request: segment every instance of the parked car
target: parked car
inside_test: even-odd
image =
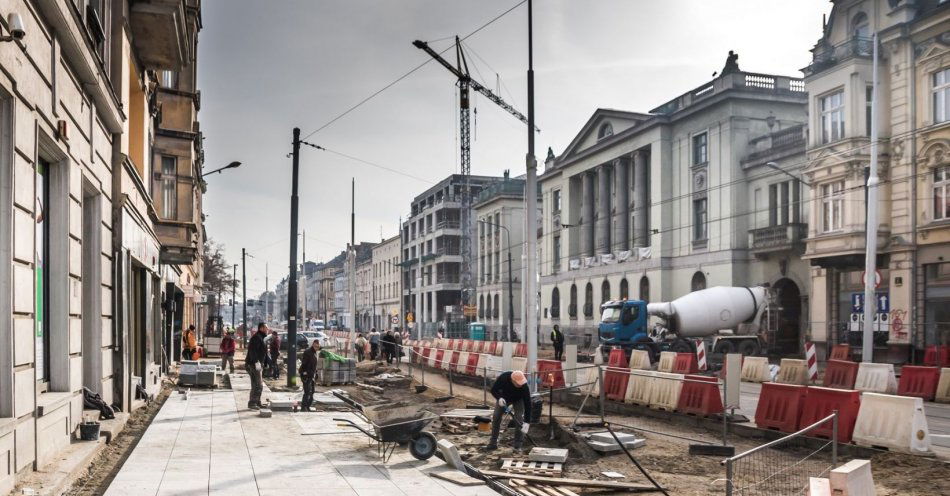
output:
[[[299,332],[296,336],[298,350],[304,350],[310,346],[311,340],[307,338],[303,332]],[[281,347],[283,352],[289,352],[289,343],[287,337],[287,331],[281,331],[277,333],[281,340]]]
[[[310,323],[310,329],[316,331],[324,331],[326,328],[325,324],[323,320],[315,320]]]

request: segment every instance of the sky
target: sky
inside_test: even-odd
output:
[[[439,51],[518,4],[520,0],[290,0],[206,0],[203,5],[198,57],[198,81],[201,92],[200,126],[204,136],[205,172],[238,160],[243,166],[208,176],[204,207],[208,237],[224,245],[230,263],[241,263],[241,248],[247,249],[247,295],[252,299],[287,276],[289,261],[292,128],[299,127],[308,142],[330,149],[301,148],[299,183],[299,231],[306,231],[306,260],[322,262],[338,254],[350,239],[350,182],[355,180],[356,240],[377,242],[397,234],[400,217],[406,218],[412,198],[459,168],[457,90],[453,76],[411,43],[422,39]],[[536,154],[542,164],[549,146],[559,155],[598,107],[645,112],[710,80],[713,72],[721,69],[729,50],[737,51],[741,70],[800,77],[821,34],[822,16],[831,10],[830,0],[534,0],[535,107],[537,128]],[[523,3],[464,41],[470,74],[526,114],[527,8]],[[472,174],[484,175],[523,174],[527,142],[527,126],[477,93],[473,100]],[[431,61],[327,127],[328,122],[425,61]],[[445,56],[454,61],[454,49]]]

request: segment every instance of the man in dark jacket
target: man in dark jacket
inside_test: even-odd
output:
[[[279,374],[280,368],[279,363],[281,340],[276,330],[273,330],[268,344],[270,360],[270,364],[272,368],[272,377],[275,379],[279,379]]]
[[[506,412],[512,412],[517,429],[515,435],[513,446],[516,450],[521,449],[524,437],[527,433],[531,414],[531,395],[525,374],[519,370],[501,373],[493,384],[491,390],[491,394],[496,400],[492,421],[492,427],[490,441],[485,449],[492,450],[497,449],[497,443],[500,431],[501,419]]]
[[[245,362],[245,368],[250,377],[251,383],[251,390],[248,404],[248,408],[255,408],[259,409],[261,406],[260,400],[263,387],[262,378],[263,365],[267,356],[267,348],[264,342],[267,332],[267,325],[263,322],[258,324],[257,331],[249,340]]]
[[[302,354],[301,362],[298,369],[298,373],[302,380],[304,393],[301,403],[303,411],[311,412],[311,406],[313,402],[313,398],[317,366],[317,355],[320,349],[319,340],[314,339],[310,347]]]
[[[383,355],[385,359],[388,364],[392,364],[393,359],[395,356],[395,339],[392,330],[387,330],[385,335],[381,338]]]
[[[558,361],[562,360],[564,348],[564,335],[559,329],[559,325],[554,325],[551,334],[551,338],[554,349],[554,359]]]
[[[222,339],[219,346],[219,351],[222,357],[221,366],[223,371],[225,370],[227,365],[230,364],[230,373],[234,374],[234,361],[233,359],[235,351],[235,341],[233,337],[234,331],[229,329],[228,329],[225,335]]]

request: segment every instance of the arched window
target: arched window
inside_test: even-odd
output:
[[[639,287],[639,296],[642,301],[646,302],[650,302],[650,284],[649,280],[647,276],[642,276],[640,280]]]
[[[613,135],[613,131],[612,124],[608,122],[603,122],[605,123],[601,124],[598,130],[598,140],[603,139],[612,135]]]
[[[493,318],[497,319],[499,316],[499,306],[500,308],[499,302],[499,298],[500,298],[499,294],[495,294],[494,296],[493,311],[493,315],[492,313]]]
[[[604,303],[610,300],[610,284],[608,280],[603,280],[601,291],[602,295],[601,302]]]
[[[560,300],[559,289],[556,287],[552,289],[551,298],[550,314],[552,318],[560,318]]]
[[[585,289],[585,294],[584,315],[587,317],[593,317],[593,288],[592,283],[588,282]]]
[[[578,297],[576,284],[572,284],[570,289],[569,298],[570,298],[569,305],[569,309],[568,313],[570,318],[577,318]]]
[[[479,319],[483,318],[485,314],[485,306],[484,295],[480,295],[479,298],[478,311],[478,315]]]
[[[486,320],[491,318],[492,306],[492,299],[491,295],[488,295],[486,299],[485,316]]]
[[[706,279],[704,274],[702,271],[698,271],[692,276],[691,285],[691,291],[696,291],[706,289]]]
[[[628,281],[624,277],[620,282],[620,292],[619,296],[621,300],[629,299],[629,294]]]
[[[867,15],[864,12],[859,13],[852,19],[851,30],[852,35],[856,38],[863,39],[870,39],[870,29]]]

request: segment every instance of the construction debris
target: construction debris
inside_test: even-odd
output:
[[[552,477],[514,474],[506,472],[482,470],[481,473],[486,476],[491,477],[513,479],[520,479],[532,483],[537,483],[561,486],[568,486],[586,488],[598,488],[630,491],[634,492],[657,491],[656,486],[630,483],[618,481],[606,481],[582,479],[557,478]]]
[[[431,472],[431,476],[451,482],[457,485],[465,487],[483,485],[486,483],[457,470],[445,470],[447,471]]]
[[[600,473],[606,477],[614,479],[621,479],[626,477],[624,475],[617,472],[611,471],[605,471]]]
[[[559,487],[543,484],[530,484],[526,481],[519,479],[512,479],[508,482],[510,486],[524,496],[580,496],[576,493],[563,487]]]
[[[621,447],[609,432],[599,432],[588,435],[587,444],[594,450],[604,453],[609,453],[622,451]],[[638,438],[631,434],[617,432],[616,436],[623,444],[627,449],[633,449],[641,447],[645,445],[646,440],[642,438]]]
[[[271,418],[272,416],[272,410],[267,408],[261,408],[259,412],[259,416],[262,418]]]
[[[455,418],[464,419],[468,418],[473,419],[476,417],[486,417],[491,418],[493,411],[492,409],[484,409],[466,408],[464,409],[454,409],[440,414],[440,417],[445,418]]]
[[[362,383],[357,382],[356,385],[361,388],[367,389],[374,392],[381,394],[384,392],[384,388],[381,387],[368,384]]]
[[[501,469],[511,473],[522,474],[540,475],[547,476],[558,476],[562,474],[563,470],[563,463],[524,460],[511,458],[504,458]]]
[[[565,448],[551,448],[533,447],[529,453],[528,458],[531,461],[545,462],[566,463],[569,454],[569,450]]]

